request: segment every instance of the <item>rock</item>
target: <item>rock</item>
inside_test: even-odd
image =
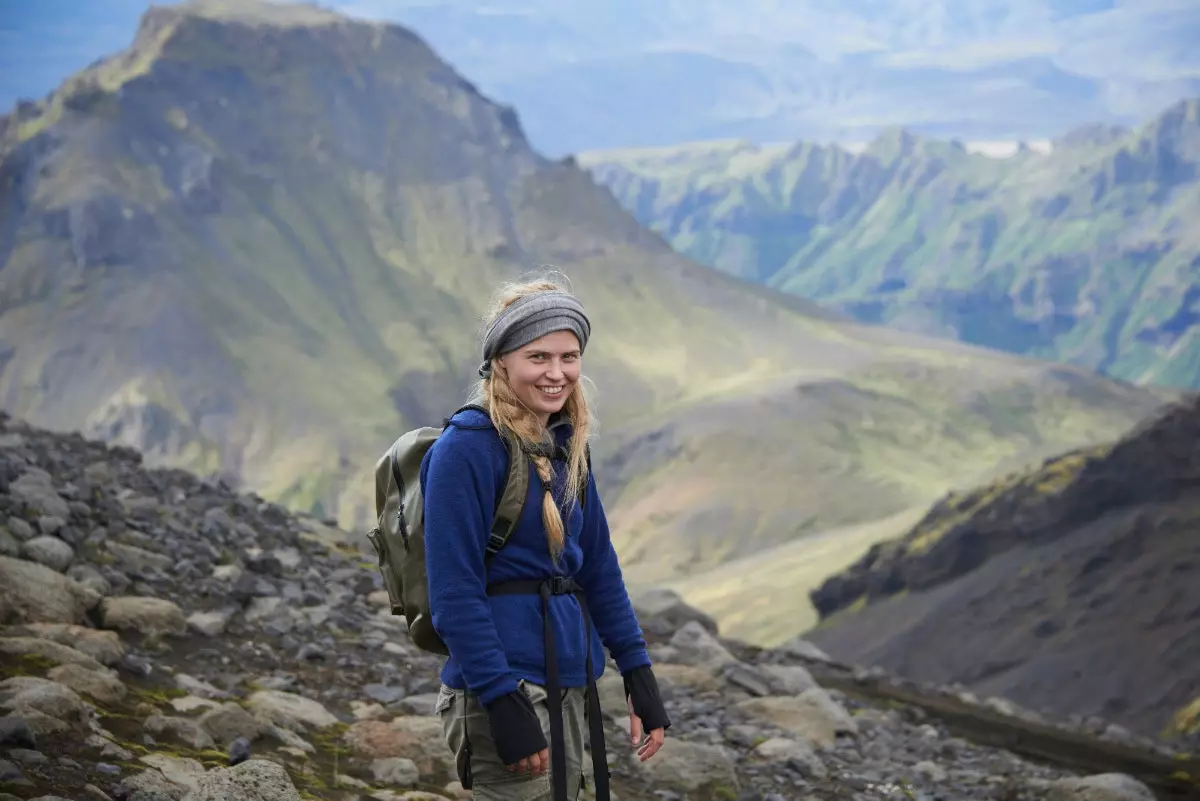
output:
[[[58,665],[47,673],[47,678],[63,685],[78,693],[90,696],[102,704],[115,705],[125,698],[127,691],[125,685],[110,672],[93,670],[73,664]]]
[[[913,765],[913,772],[918,776],[930,783],[939,784],[947,780],[947,771],[942,767],[936,763],[928,760],[924,760]]]
[[[216,743],[226,745],[240,738],[251,742],[259,738],[264,730],[263,724],[237,703],[227,702],[202,714],[197,722],[200,727],[210,734]]]
[[[17,765],[12,762],[6,760],[0,759],[0,785],[30,785],[31,783],[26,779]]]
[[[167,779],[159,770],[151,768],[122,780],[118,786],[117,797],[131,801],[180,801],[190,789]]]
[[[228,761],[230,766],[239,764],[249,759],[252,752],[250,739],[244,737],[239,737],[230,744]]]
[[[678,651],[679,657],[676,661],[709,670],[717,670],[727,665],[732,665],[739,662],[709,631],[698,622],[693,620],[683,625],[670,640],[670,645]]]
[[[1106,773],[1077,778],[1063,779],[1052,783],[1046,797],[1047,801],[1154,801],[1155,797],[1152,791],[1143,783],[1129,775],[1118,773]]]
[[[6,529],[0,528],[0,556],[18,557],[21,553],[21,542],[17,539]]]
[[[298,732],[308,728],[321,728],[333,725],[339,722],[338,718],[331,713],[319,702],[293,693],[273,690],[263,690],[254,693],[248,698],[246,704],[252,713],[261,720]]]
[[[149,570],[168,571],[174,566],[175,561],[167,556],[134,546],[108,540],[103,547],[115,557],[118,563],[126,571],[145,572]]]
[[[284,768],[276,762],[260,759],[252,759],[231,767],[216,769],[205,773],[199,780],[197,786],[184,797],[183,801],[229,801],[233,799],[240,801],[301,801],[301,797]]]
[[[605,716],[612,718],[627,716],[628,712],[623,680],[619,673],[612,671],[606,671],[597,682],[597,690],[601,709]]]
[[[819,757],[807,743],[788,738],[774,737],[759,743],[751,752],[752,759],[773,763],[786,763],[794,768],[798,767],[802,768],[799,772],[806,777],[825,778],[827,772]]]
[[[395,786],[410,787],[416,785],[420,777],[420,772],[417,766],[412,760],[399,757],[374,760],[371,765],[371,772],[376,781]]]
[[[156,714],[147,718],[143,724],[144,730],[157,738],[166,737],[177,741],[196,749],[203,749],[212,748],[215,744],[211,736],[201,727],[197,721],[186,718]]]
[[[227,693],[214,686],[210,683],[196,678],[185,673],[177,673],[174,678],[176,686],[190,694],[206,699],[222,699],[228,697]]]
[[[88,564],[75,563],[69,568],[66,575],[73,580],[102,596],[106,596],[112,593],[113,589],[111,584],[100,571]]]
[[[32,637],[0,637],[0,653],[16,658],[37,657],[59,665],[74,665],[103,673],[108,669],[88,655],[71,647],[49,640]]]
[[[818,686],[808,670],[802,666],[796,665],[787,665],[767,664],[762,666],[762,670],[769,675],[772,685],[779,694],[799,695],[805,691]]]
[[[0,708],[24,718],[31,731],[36,735],[64,730],[68,728],[85,726],[90,718],[90,707],[72,690],[56,682],[32,677],[18,676],[0,682]],[[60,726],[52,725],[49,721],[58,722]]]
[[[18,517],[8,517],[7,526],[13,537],[19,541],[24,541],[33,538],[38,533],[28,522]]]
[[[361,721],[351,725],[344,735],[345,742],[357,753],[369,759],[405,758],[414,761],[421,773],[433,772],[434,766],[450,757],[442,737],[440,720],[433,718],[399,718],[390,723],[376,720]]]
[[[789,732],[813,747],[828,748],[834,746],[838,734],[858,734],[857,725],[842,706],[828,696],[824,690],[815,687],[797,696],[754,698],[738,703],[737,708],[746,714]]]
[[[661,690],[668,696],[675,694],[696,694],[708,692],[718,692],[723,689],[721,683],[711,672],[690,665],[674,664],[660,664],[655,667],[654,671]]]
[[[187,625],[181,609],[172,601],[152,597],[132,596],[118,596],[104,599],[101,606],[103,624],[106,629],[131,630],[145,635],[156,634],[170,634],[181,635],[186,633]]]
[[[21,748],[36,749],[36,739],[28,724],[23,718],[13,715],[0,716],[0,746],[7,750],[14,748]]]
[[[205,772],[204,766],[199,762],[190,758],[173,757],[163,754],[148,754],[139,758],[141,762],[159,771],[171,783],[190,790],[198,787],[201,778]]]
[[[725,666],[723,673],[725,680],[732,685],[738,687],[755,696],[766,696],[772,694],[773,686],[769,675],[755,667],[739,663],[733,663]]]
[[[71,515],[68,503],[55,490],[53,480],[49,473],[39,468],[30,468],[9,486],[9,492],[16,498],[24,502],[27,507],[40,515],[48,515],[65,519]]]
[[[631,600],[639,620],[647,632],[662,636],[669,636],[689,622],[699,623],[704,629],[714,636],[718,635],[718,625],[709,615],[687,604],[677,592],[663,588],[657,588],[638,593]]]
[[[736,793],[739,787],[735,760],[729,750],[722,746],[704,744],[676,739],[659,751],[652,759],[642,762],[634,755],[627,758],[634,770],[659,785],[690,793],[705,787],[725,789]]]
[[[431,773],[446,765],[450,755],[443,737],[442,725],[440,719],[429,715],[421,716],[401,716],[394,719],[390,725],[395,731],[409,738],[413,744],[412,750],[408,753],[388,755],[406,757],[414,761],[422,773]]]
[[[13,635],[26,635],[48,640],[67,646],[94,659],[105,666],[113,666],[118,664],[126,652],[116,632],[93,629],[83,626],[67,624],[37,623],[16,628],[9,632]]]
[[[56,537],[43,535],[34,538],[24,543],[21,547],[21,555],[26,559],[46,566],[60,573],[65,572],[75,558],[74,548]]]
[[[189,615],[186,621],[189,628],[210,637],[220,636],[224,631],[232,615],[232,611],[220,611],[198,612]]]
[[[817,646],[799,636],[786,642],[775,650],[788,656],[808,661],[828,663],[833,662],[832,658]]]
[[[26,623],[39,622],[62,623],[82,623],[87,612],[100,602],[101,596],[92,590],[43,565],[23,560],[0,556],[0,623]]]

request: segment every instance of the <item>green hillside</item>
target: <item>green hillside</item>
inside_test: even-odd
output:
[[[1200,175],[1200,98],[1175,104],[1136,131],[1085,127],[1055,142],[1049,153],[1024,148],[1006,159],[987,156],[956,143],[922,138],[900,131],[876,138],[861,152],[807,143],[762,149],[736,142],[649,150],[583,154],[579,159],[642,223],[661,233],[679,252],[726,271],[826,304],[863,320],[1089,367],[1123,379],[1182,387],[1200,387]]]
[[[0,244],[0,401],[6,410],[45,428],[77,430],[136,447],[152,462],[220,474],[246,488],[361,529],[372,514],[371,470],[380,453],[407,427],[435,423],[464,399],[478,361],[476,341],[484,302],[497,282],[548,264],[567,272],[594,320],[585,369],[598,389],[597,467],[621,551],[642,581],[684,575],[833,526],[860,523],[928,502],[948,489],[1049,453],[1110,438],[1157,408],[1161,395],[1078,370],[845,321],[793,296],[743,282],[680,256],[630,216],[577,165],[545,159],[529,148],[514,112],[485,98],[405,28],[355,21],[307,6],[204,2],[148,10],[131,48],[71,78],[52,95],[0,122],[0,189],[7,214]]]

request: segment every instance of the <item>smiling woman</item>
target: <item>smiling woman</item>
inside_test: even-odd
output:
[[[590,411],[581,384],[582,359],[592,330],[580,299],[551,281],[536,281],[503,288],[489,316],[482,348],[481,378],[474,403],[453,415],[422,463],[421,484],[424,495],[425,556],[431,621],[450,655],[443,668],[437,710],[462,783],[478,799],[539,801],[575,799],[584,785],[584,741],[591,741],[597,801],[608,801],[608,774],[596,681],[604,672],[606,648],[623,676],[632,746],[645,761],[661,748],[669,722],[659,695],[642,633],[630,602],[588,458]],[[507,539],[493,533],[498,507],[512,506],[506,486],[510,453],[527,456],[528,486]]]
[[[517,399],[530,411],[534,413],[544,427],[551,415],[563,408],[579,380],[581,355],[579,339],[570,331],[557,331],[539,338],[525,347],[498,359],[507,374],[507,381]]]

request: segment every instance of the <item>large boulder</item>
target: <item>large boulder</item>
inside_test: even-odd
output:
[[[93,590],[42,564],[0,555],[0,623],[11,624],[44,622],[77,624],[83,621],[87,612],[99,603],[101,596]]]

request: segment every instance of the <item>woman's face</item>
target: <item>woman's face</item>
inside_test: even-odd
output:
[[[506,370],[508,382],[519,400],[536,414],[544,426],[552,414],[562,409],[571,392],[575,390],[581,371],[581,356],[578,338],[570,331],[555,331],[497,359]]]

